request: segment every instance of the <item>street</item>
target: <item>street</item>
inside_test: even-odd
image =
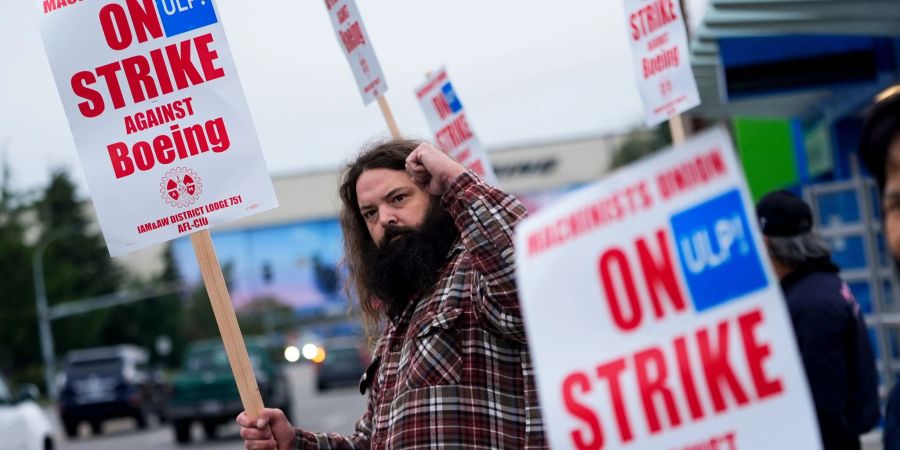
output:
[[[201,427],[197,424],[193,430],[191,444],[183,446],[176,445],[171,427],[165,424],[153,424],[148,430],[138,430],[130,419],[106,422],[102,436],[91,436],[89,428],[86,424],[81,427],[81,438],[71,441],[66,439],[60,428],[56,416],[50,413],[56,423],[58,448],[62,450],[122,450],[148,449],[171,450],[180,449],[203,450],[234,450],[243,448],[237,425],[229,425],[219,428],[219,437],[213,441],[205,440]],[[333,389],[320,394],[314,388],[314,375],[311,365],[293,365],[286,370],[292,389],[295,415],[292,419],[293,425],[312,431],[325,431],[349,434],[365,408],[365,397],[361,396],[355,386]],[[881,448],[880,429],[863,436],[864,450],[876,450]]]
[[[82,436],[76,440],[67,440],[57,424],[58,449],[66,450],[174,449],[198,449],[210,450],[243,448],[236,423],[219,428],[219,437],[213,441],[206,441],[201,428],[198,424],[193,429],[191,445],[179,446],[175,443],[172,428],[166,424],[155,424],[146,430],[138,430],[130,419],[117,420],[104,423],[104,433],[100,436],[92,436],[87,426],[83,425],[80,431]],[[326,431],[347,434],[352,432],[356,421],[361,416],[365,406],[365,397],[361,396],[355,386],[333,389],[319,395],[314,388],[314,375],[311,365],[295,365],[286,370],[291,385],[295,415],[292,419],[293,425],[313,431]]]

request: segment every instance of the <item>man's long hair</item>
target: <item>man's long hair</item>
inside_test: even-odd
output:
[[[367,282],[370,278],[370,270],[363,257],[366,250],[377,246],[370,235],[364,219],[360,213],[356,187],[358,179],[364,171],[374,169],[405,170],[406,158],[421,142],[413,140],[392,140],[373,144],[362,151],[356,160],[346,166],[341,179],[339,190],[342,206],[339,217],[344,239],[344,255],[342,263],[348,270],[348,281],[345,285],[345,292],[349,299],[357,297],[363,314],[363,320],[367,331],[372,332],[378,327],[383,316],[384,304],[373,293]]]

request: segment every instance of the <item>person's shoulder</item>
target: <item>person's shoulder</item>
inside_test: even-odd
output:
[[[843,281],[837,273],[827,272],[816,271],[809,272],[795,279],[791,285],[790,291],[794,292],[805,293],[814,292],[840,294],[841,288]]]
[[[846,284],[836,273],[820,272],[815,272],[807,275],[797,282],[790,291],[785,293],[792,310],[809,312],[833,317],[851,314],[856,301]]]

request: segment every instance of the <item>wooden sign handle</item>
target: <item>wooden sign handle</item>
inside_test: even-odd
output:
[[[259,414],[264,407],[263,403],[245,344],[237,320],[220,265],[208,230],[203,230],[190,235],[194,250],[210,300],[215,317],[234,376],[245,412],[254,420],[259,419]]]
[[[673,145],[677,146],[684,143],[689,133],[685,126],[682,115],[681,114],[677,114],[669,118],[669,127]]]
[[[378,103],[390,131],[391,135],[393,139],[401,139],[402,137],[391,110],[389,105],[383,95],[379,95],[377,98]]]

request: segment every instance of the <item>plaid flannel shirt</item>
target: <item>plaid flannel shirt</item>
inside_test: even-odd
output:
[[[433,292],[410,304],[397,320],[388,323],[373,353],[378,367],[371,382],[367,409],[357,424],[355,433],[347,437],[332,433],[313,433],[297,430],[297,449],[398,449],[402,448],[529,449],[546,448],[534,378],[516,289],[513,240],[513,228],[526,214],[526,209],[517,199],[465,172],[454,180],[441,198],[441,204],[453,217],[462,236],[449,255],[448,261]]]

